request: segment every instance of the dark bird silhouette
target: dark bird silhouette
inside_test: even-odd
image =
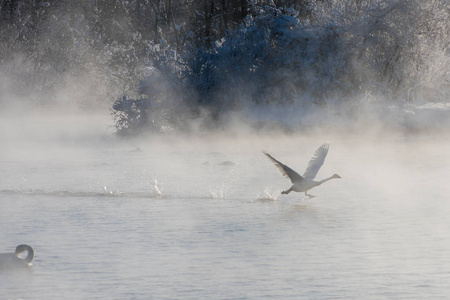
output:
[[[14,253],[4,253],[0,254],[0,270],[5,269],[13,269],[26,268],[31,267],[34,256],[34,251],[32,247],[26,244],[22,244],[17,246]],[[19,255],[26,251],[28,255],[24,258],[21,258]]]

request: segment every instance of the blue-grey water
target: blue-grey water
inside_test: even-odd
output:
[[[438,137],[375,136],[370,138],[326,136],[304,137],[234,139],[228,136],[214,142],[155,140],[136,142],[115,142],[113,138],[92,142],[61,138],[57,141],[18,141],[9,136],[0,148],[0,252],[14,252],[16,244],[27,243],[34,247],[36,254],[31,270],[19,272],[0,271],[0,299],[446,299],[450,293],[450,223],[449,144]],[[310,191],[317,197],[310,200],[301,194],[278,195],[291,185],[260,151],[264,149],[283,162],[302,173],[313,152],[326,138],[331,142],[329,154],[318,176],[319,180],[336,172],[342,176]]]

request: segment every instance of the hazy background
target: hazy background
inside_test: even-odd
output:
[[[356,130],[372,130],[374,126],[383,125],[390,129],[430,129],[448,126],[447,107],[449,92],[449,9],[447,1],[416,1],[410,0],[388,1],[291,0],[269,1],[194,1],[174,2],[170,0],[69,2],[5,0],[1,2],[0,100],[2,113],[13,109],[12,118],[33,114],[111,115],[108,125],[121,136],[176,133],[200,134],[214,130],[242,131],[241,125],[262,133],[273,131],[296,132],[320,127]]]
[[[0,0],[0,252],[12,252],[17,244],[30,243],[37,252],[31,273],[0,272],[0,298],[45,299],[60,298],[207,299],[258,298],[295,299],[378,299],[445,298],[448,293],[450,235],[448,194],[449,161],[450,21],[448,1],[341,1],[337,0],[223,1],[182,1],[160,0],[136,1],[36,1]],[[262,153],[263,149],[302,174],[315,150],[327,140],[332,144],[318,180],[336,173],[342,176],[310,191],[316,198],[309,200],[302,194],[279,195],[291,185]]]

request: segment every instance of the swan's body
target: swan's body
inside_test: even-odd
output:
[[[325,143],[316,150],[308,165],[308,166],[303,176],[300,175],[295,171],[280,162],[267,153],[263,152],[275,165],[281,172],[285,176],[290,179],[293,185],[287,190],[282,192],[282,194],[287,194],[293,191],[298,192],[304,192],[310,198],[316,197],[314,196],[307,193],[307,191],[325,182],[335,178],[341,178],[339,175],[335,174],[327,178],[320,181],[316,181],[314,180],[319,170],[323,164],[328,152],[329,147],[329,143]]]
[[[31,267],[34,256],[34,251],[32,247],[23,243],[22,245],[17,246],[14,253],[6,253],[0,254],[0,269],[13,269],[26,268]],[[28,255],[24,258],[21,258],[19,255],[26,251]]]

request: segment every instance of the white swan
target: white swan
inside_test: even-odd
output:
[[[17,246],[14,253],[4,253],[0,254],[0,269],[8,269],[27,268],[32,266],[32,262],[34,257],[34,250],[30,245],[22,244]],[[19,257],[19,255],[27,250],[27,256],[24,258]]]
[[[293,191],[298,192],[305,192],[305,195],[311,198],[316,197],[307,193],[309,190],[321,184],[334,178],[341,178],[339,175],[335,174],[330,177],[320,181],[316,181],[314,180],[319,170],[323,164],[328,152],[329,147],[329,143],[325,143],[316,150],[313,156],[308,165],[303,177],[293,170],[280,162],[267,153],[263,152],[275,165],[281,172],[285,176],[290,179],[293,185],[287,190],[282,192],[282,194],[287,194]]]

